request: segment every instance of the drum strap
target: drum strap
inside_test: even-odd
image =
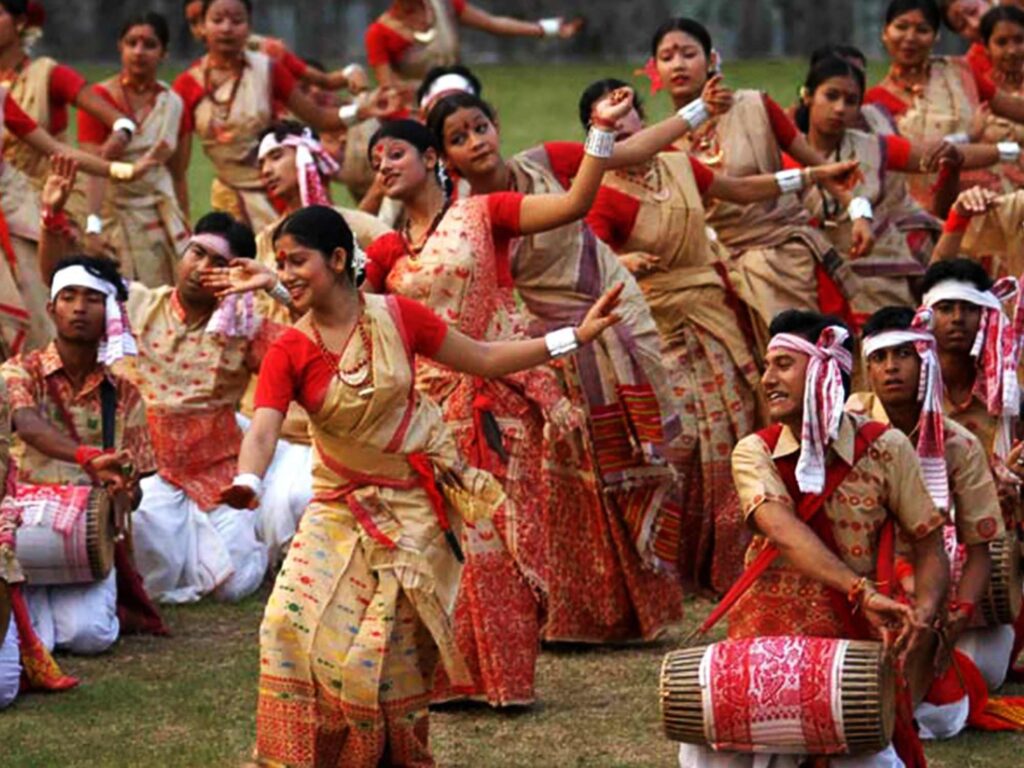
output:
[[[856,433],[853,460],[850,466],[841,461],[833,461],[826,470],[825,486],[821,494],[804,494],[798,490],[795,477],[796,457],[785,457],[774,460],[780,475],[796,505],[797,516],[813,528],[817,528],[814,521],[825,502],[846,478],[874,442],[887,430],[888,426],[877,422],[869,421],[864,423]],[[748,567],[694,634],[701,635],[713,628],[779,555],[778,549],[769,543]],[[782,431],[782,425],[775,424],[757,433],[765,443],[770,451],[774,450]],[[830,547],[835,552],[834,539]],[[831,534],[831,525],[827,525]]]
[[[116,386],[105,376],[100,385],[102,428],[102,446],[104,450],[112,450],[115,446],[117,404],[118,400]]]

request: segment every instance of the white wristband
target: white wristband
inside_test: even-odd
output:
[[[1001,142],[996,145],[999,152],[1000,161],[1006,163],[1012,163],[1017,162],[1021,154],[1021,146],[1016,142],[1008,141],[1010,142]]]
[[[848,213],[851,220],[866,219],[873,220],[873,209],[870,201],[866,197],[860,196],[852,199],[848,207]]]
[[[347,127],[351,127],[359,122],[359,105],[355,103],[350,103],[344,105],[339,108],[338,113],[339,118]]]
[[[261,477],[253,473],[244,473],[235,476],[232,482],[233,486],[245,487],[251,489],[258,499],[262,494],[263,484]]]
[[[86,221],[85,233],[91,235],[98,235],[103,233],[103,222],[101,217],[95,214],[88,214]]]
[[[606,159],[611,157],[614,151],[615,139],[615,133],[593,127],[588,132],[585,148],[586,154],[599,158]]]
[[[800,192],[804,187],[804,177],[802,169],[790,169],[777,172],[773,175],[782,193],[784,194]]]
[[[695,130],[708,121],[711,116],[706,104],[702,97],[690,102],[677,111],[677,115],[687,123],[691,131]]]
[[[541,19],[537,22],[540,26],[544,37],[558,37],[560,34],[562,23],[562,17],[553,17]]]
[[[124,131],[128,133],[130,139],[134,136],[137,130],[136,122],[127,117],[121,117],[114,121],[112,128],[113,132]]]
[[[964,132],[959,132],[946,135],[943,140],[949,143],[958,145],[970,143],[970,138],[968,134]]]
[[[353,75],[354,75],[363,71],[361,66],[355,63],[351,63],[342,68],[342,75],[347,79],[351,79]]]
[[[580,346],[575,327],[565,327],[545,334],[544,340],[551,358],[558,358],[576,351]]]
[[[286,306],[291,306],[293,302],[290,292],[279,279],[272,288],[267,289],[267,294],[276,302]]]

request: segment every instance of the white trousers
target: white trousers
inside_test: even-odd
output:
[[[85,584],[50,586],[25,586],[23,590],[33,627],[45,647],[52,652],[56,648],[85,656],[105,652],[117,641],[120,629],[117,611],[116,569],[112,568],[110,574],[101,581]]]
[[[806,756],[795,755],[757,754],[718,752],[704,746],[681,743],[679,753],[679,768],[798,768]],[[896,754],[894,749],[890,744],[885,750],[873,755],[854,757],[835,757],[829,759],[831,768],[904,768],[904,764]]]
[[[963,731],[966,726],[969,715],[969,697],[965,696],[955,702],[939,705],[935,705],[928,702],[922,702],[915,708],[914,717],[919,727],[919,735],[922,740],[941,740],[953,738]]]
[[[263,479],[263,491],[259,510],[258,537],[268,547],[271,563],[280,562],[284,557],[302,516],[312,499],[312,447],[279,439],[270,465]],[[251,421],[238,412],[236,420],[243,432],[248,431]]]
[[[1000,625],[1002,626],[979,628],[966,630],[957,641],[955,648],[971,658],[985,679],[990,692],[998,690],[1003,684],[1007,676],[1014,639],[1014,631],[1012,625]]]
[[[206,513],[182,490],[158,476],[151,476],[141,481],[142,503],[133,515],[133,539],[136,562],[148,594],[155,600],[166,603],[192,603],[209,594],[220,600],[235,602],[253,593],[259,588],[267,568],[267,547],[256,538],[257,512],[248,510],[237,510],[223,505]]]
[[[11,705],[18,695],[22,668],[21,666],[17,627],[12,614],[6,635],[0,643],[0,711]]]

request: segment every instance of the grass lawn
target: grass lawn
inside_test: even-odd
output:
[[[48,766],[233,766],[248,758],[253,741],[258,648],[257,631],[265,593],[236,606],[208,604],[165,609],[174,637],[167,639],[125,637],[109,655],[91,659],[61,657],[65,670],[82,678],[82,686],[64,695],[27,695],[0,716],[0,768]],[[615,649],[563,648],[543,652],[537,670],[538,704],[528,710],[499,714],[483,707],[446,709],[432,715],[434,752],[443,766],[672,766],[675,747],[660,735],[656,682],[661,658],[710,607],[706,602],[689,601],[687,622],[658,644]],[[480,67],[480,74],[504,121],[505,152],[511,153],[541,141],[582,137],[575,112],[579,93],[592,79],[631,72],[632,65],[582,64],[553,67]],[[1019,765],[1024,736],[969,734],[952,743],[928,747],[931,764],[948,768]],[[764,87],[783,104],[789,103],[804,72],[793,62],[739,62],[728,65],[731,85]],[[199,149],[194,153],[191,183],[195,216],[206,208],[211,171]],[[665,97],[650,100],[651,118],[668,113]],[[87,71],[94,80],[110,70],[91,66]]]

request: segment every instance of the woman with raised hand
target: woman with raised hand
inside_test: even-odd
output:
[[[778,104],[761,91],[738,90],[731,108],[722,116],[708,116],[700,111],[698,97],[719,66],[708,29],[692,19],[674,18],[661,24],[651,40],[654,70],[677,109],[702,115],[701,127],[674,144],[711,168],[738,177],[777,172],[785,193],[800,193],[807,185],[807,175],[798,169],[784,170],[784,151],[806,166],[822,165],[826,159],[806,141]],[[835,311],[857,291],[857,281],[845,260],[810,223],[810,217],[795,194],[785,194],[773,201],[741,204],[719,199],[707,208],[708,222],[730,254],[743,284],[766,326],[779,311],[790,308]],[[857,224],[855,235],[858,248],[870,251],[871,229],[866,222]],[[853,198],[838,188],[837,193],[846,204]]]
[[[310,415],[314,439],[314,496],[278,577],[261,628],[261,671],[257,717],[257,759],[272,764],[335,764],[355,768],[375,768],[379,765],[434,765],[428,742],[428,710],[438,657],[454,689],[471,691],[474,679],[457,643],[452,614],[463,557],[474,562],[466,547],[501,548],[495,541],[472,543],[494,511],[502,508],[504,493],[492,476],[467,463],[437,405],[416,387],[416,369],[436,365],[473,379],[504,378],[578,349],[616,323],[617,290],[604,295],[578,324],[545,337],[480,341],[464,334],[407,296],[361,295],[352,234],[338,212],[316,205],[293,214],[279,228],[275,241],[280,275],[302,281],[310,295],[309,312],[274,343],[263,362],[253,425],[245,437],[234,484],[222,494],[224,500],[240,508],[254,507],[289,403],[297,399]],[[513,606],[503,605],[504,590],[491,595],[509,625],[519,618]],[[262,282],[242,279],[238,289],[270,288],[276,280],[271,274]],[[536,222],[528,204],[523,206],[524,227]]]
[[[247,49],[254,0],[203,0],[203,30],[207,52],[176,79],[173,88],[184,100],[189,129],[179,142],[184,151],[180,167],[187,168],[190,155],[192,131],[197,135],[216,172],[211,199],[214,208],[226,211],[258,231],[276,218],[277,214],[260,181],[255,154],[261,136],[275,119],[275,105],[282,105],[304,122],[321,131],[342,131],[366,118],[391,113],[397,105],[397,100],[385,94],[363,94],[356,103],[346,105],[337,110],[317,106],[297,85],[295,78],[284,65],[263,54]]]
[[[87,180],[88,215],[85,232],[87,236],[101,238],[119,255],[123,276],[151,287],[173,284],[180,252],[189,236],[189,227],[183,212],[188,206],[186,170],[182,162],[186,151],[178,140],[188,129],[181,97],[157,79],[158,69],[166,58],[169,42],[169,31],[165,17],[150,12],[128,18],[120,30],[118,46],[123,68],[119,73],[91,87],[95,94],[113,108],[131,116],[137,130],[124,150],[124,159],[137,159],[162,144],[169,155],[167,161],[136,181],[109,186],[98,176]],[[78,121],[78,141],[84,150],[98,152],[109,139],[112,131],[103,123],[84,111]]]

